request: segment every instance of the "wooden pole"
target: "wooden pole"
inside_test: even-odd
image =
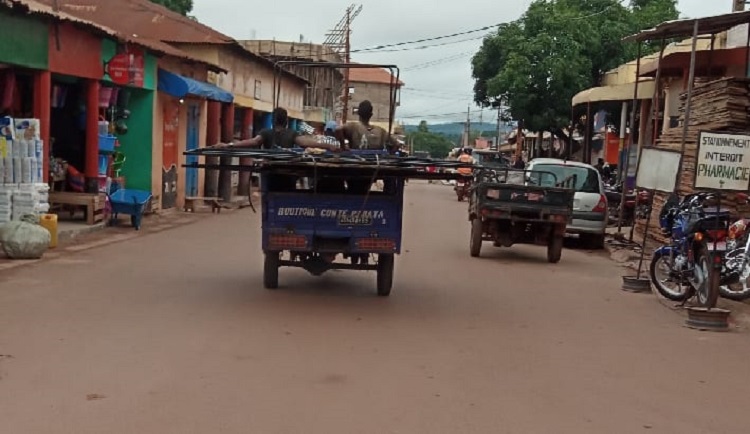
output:
[[[689,126],[692,108],[692,99],[694,88],[697,43],[699,28],[699,21],[695,19],[693,34],[690,65],[688,81],[688,87],[685,111],[685,115],[683,125],[683,132],[681,146],[681,156],[678,171],[678,176],[675,182],[674,192],[677,193],[679,189],[679,183],[684,163],[684,156],[687,143],[687,138],[689,131]]]
[[[638,104],[638,92],[640,75],[641,63],[642,43],[638,42],[636,73],[636,80],[634,84],[634,91],[632,103],[632,107],[630,117],[630,129],[628,143],[624,165],[622,172],[622,190],[621,201],[619,209],[618,224],[618,232],[620,232],[622,227],[622,219],[628,187],[628,174],[629,170],[630,154],[634,145],[635,127],[634,129],[636,112]]]
[[[660,110],[661,92],[661,83],[662,65],[664,53],[666,46],[666,41],[662,38],[661,46],[655,79],[655,87],[652,99],[652,106],[651,115],[653,123],[652,142],[652,146],[655,146],[657,140],[660,134],[659,133],[660,128],[658,127],[659,123],[658,116]],[[665,112],[664,116],[666,116]],[[637,167],[636,172],[637,174]]]
[[[622,156],[622,152],[625,148],[625,137],[627,137],[628,121],[628,105],[627,101],[622,101],[622,109],[620,112],[620,145],[618,148],[619,152],[617,154],[618,168],[620,173],[619,180],[622,180],[622,169],[625,165],[625,161],[623,159],[621,165],[620,163]],[[622,233],[622,211],[620,211],[617,220],[617,232]]]
[[[43,182],[48,182],[49,176],[49,167],[51,154],[50,131],[51,103],[51,95],[52,83],[50,71],[40,71],[35,75],[34,98],[34,117],[40,120],[40,135],[43,146],[43,168],[42,172],[43,176]]]
[[[350,81],[350,68],[346,68],[344,71],[344,95],[342,119],[342,123],[346,124],[348,117],[349,103],[350,93],[349,95]],[[345,59],[347,64],[351,62],[351,48],[350,44],[351,24],[351,7],[347,11],[345,34]]]
[[[99,139],[98,132],[99,110],[99,98],[100,84],[98,80],[87,80],[86,85],[86,126],[85,165],[86,193],[96,193],[99,188]]]
[[[587,102],[586,123],[586,127],[584,139],[584,146],[582,158],[582,163],[590,164],[591,151],[592,131],[593,123],[594,121],[592,117],[591,102]]]

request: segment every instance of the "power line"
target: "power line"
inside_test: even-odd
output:
[[[505,24],[509,24],[521,21],[521,17],[519,19],[478,28],[462,32],[410,41],[391,44],[385,44],[377,46],[355,50],[351,50],[351,53],[359,53],[363,54],[370,53],[378,53],[404,51],[423,49],[442,46],[481,39],[485,37],[485,35],[477,37],[439,44],[433,44],[410,48],[392,49],[390,48],[420,43],[436,41],[490,30],[501,26]],[[576,17],[565,17],[564,20],[568,22],[588,19],[605,13],[612,9],[613,5],[610,5],[600,11]]]
[[[403,72],[407,72],[419,70],[455,61],[459,60],[474,53],[471,50],[466,52],[460,53],[455,55],[442,58],[410,66],[402,69]]]
[[[366,51],[359,51],[353,50],[352,53],[365,54],[387,53],[392,52],[400,52],[407,51],[420,50],[451,45],[467,42],[473,41],[485,38],[485,35],[482,36],[459,40],[457,41],[453,41],[436,44],[426,45],[414,47],[397,49],[370,50]]]
[[[351,52],[362,52],[376,50],[382,50],[386,48],[397,47],[413,44],[428,42],[444,39],[451,38],[488,30],[501,26],[504,23],[501,23],[492,25],[453,34],[421,39],[417,40],[392,44],[386,44],[374,47],[367,48],[355,50]]]
[[[412,90],[402,89],[402,92],[413,95],[420,98],[425,97],[436,99],[442,99],[449,98],[453,99],[466,98],[473,98],[474,96],[473,92],[469,91],[464,93],[455,93],[440,91],[416,91]]]
[[[440,117],[457,116],[461,115],[462,116],[466,116],[466,112],[464,111],[462,112],[447,113],[439,114],[418,115],[410,116],[398,116],[399,118],[408,119],[425,118]]]

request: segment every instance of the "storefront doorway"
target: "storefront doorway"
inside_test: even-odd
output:
[[[179,103],[172,101],[164,106],[163,137],[163,157],[162,180],[162,209],[170,209],[176,207],[177,198],[178,172],[177,163],[178,159],[179,121]]]
[[[198,149],[199,145],[200,108],[197,103],[190,103],[188,106],[188,113],[187,136],[186,149],[191,150]],[[199,187],[198,182],[198,169],[186,169],[186,196],[190,197],[194,197],[198,196]],[[198,161],[198,157],[192,156],[187,159],[188,163],[193,163]]]
[[[50,165],[52,186],[54,191],[63,191],[84,192],[85,187],[84,178],[86,159],[86,91],[79,80],[72,77],[54,74],[52,84],[50,123],[50,147],[52,160]]]

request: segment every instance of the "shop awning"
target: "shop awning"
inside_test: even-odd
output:
[[[232,94],[212,84],[199,81],[160,69],[158,71],[158,90],[178,98],[182,98],[189,95],[205,98],[211,100],[227,103],[233,102],[234,98]]]
[[[635,83],[629,83],[620,85],[597,87],[585,90],[574,96],[572,100],[572,105],[575,106],[582,104],[610,101],[629,101],[633,100]],[[655,86],[653,81],[645,81],[638,84],[638,95],[637,99],[641,100],[653,98]]]

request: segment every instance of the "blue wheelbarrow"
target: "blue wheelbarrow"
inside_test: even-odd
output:
[[[115,225],[119,214],[131,215],[131,223],[136,230],[140,229],[142,219],[145,209],[152,197],[151,192],[129,189],[120,189],[108,196],[111,209],[110,225]]]

